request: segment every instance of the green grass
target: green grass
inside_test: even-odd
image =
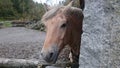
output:
[[[3,24],[4,27],[11,27],[12,26],[11,22],[7,21],[6,20]]]
[[[2,27],[4,28],[8,27],[12,27],[11,21],[0,21],[1,24],[2,22]]]

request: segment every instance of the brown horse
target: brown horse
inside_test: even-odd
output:
[[[57,59],[59,54],[64,47],[65,45],[69,45],[71,49],[71,52],[69,58],[70,56],[70,61],[76,63],[80,62],[79,61],[80,47],[81,42],[82,26],[83,18],[84,18],[83,14],[82,9],[76,8],[77,7],[72,7],[72,5],[73,1],[71,2],[66,6],[65,6],[54,8],[50,10],[43,15],[42,20],[44,23],[46,27],[46,31],[47,31],[46,37],[43,48],[42,49],[41,54],[44,59],[45,60],[50,63],[55,63]]]

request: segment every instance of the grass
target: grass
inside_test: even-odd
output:
[[[4,27],[11,27],[12,25],[10,21],[5,21],[3,24]]]
[[[6,28],[7,27],[12,27],[11,21],[0,21],[0,23],[3,25],[1,26]]]

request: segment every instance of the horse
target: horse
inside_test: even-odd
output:
[[[43,59],[49,63],[56,63],[58,57],[63,48],[67,45],[69,45],[71,50],[69,56],[71,62],[74,63],[79,63],[80,48],[81,40],[81,36],[83,31],[82,30],[82,25],[84,17],[82,9],[74,7],[72,7],[72,5],[73,1],[72,1],[66,6],[62,6],[54,8],[51,9],[44,14],[41,20],[44,24],[46,28],[46,37],[44,42],[43,47],[41,51],[41,55],[43,58]]]

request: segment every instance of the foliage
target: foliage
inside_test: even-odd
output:
[[[0,28],[9,27],[11,27],[12,26],[11,21],[0,21]]]
[[[7,21],[6,20],[3,24],[4,27],[11,27],[12,26],[11,22]]]
[[[39,3],[41,4],[33,2],[33,0],[0,0],[0,20],[5,20],[3,19],[7,20],[11,20],[16,19],[24,20],[39,19],[41,18],[45,11],[44,12],[43,4]]]
[[[0,0],[0,18],[4,18],[14,16],[15,12],[12,6],[13,5],[11,1],[9,0]]]

